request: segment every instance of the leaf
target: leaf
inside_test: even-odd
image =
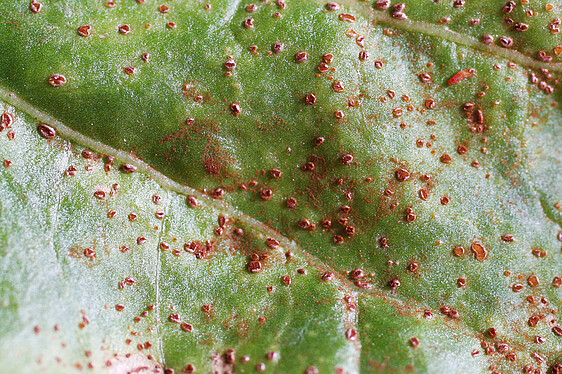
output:
[[[243,1],[89,2],[73,0],[38,3],[10,2],[0,5],[0,95],[5,113],[0,157],[8,160],[1,172],[1,221],[2,307],[0,311],[0,364],[10,372],[74,372],[80,369],[107,372],[175,370],[205,372],[406,372],[435,373],[560,371],[562,335],[557,317],[561,298],[561,125],[559,78],[561,38],[556,32],[562,10],[556,3],[434,2],[412,0],[381,10],[385,2],[344,1],[336,5],[312,1],[261,2],[253,8]],[[36,129],[41,122],[57,130],[57,136],[45,140]]]

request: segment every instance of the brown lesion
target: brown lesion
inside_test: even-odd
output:
[[[166,158],[171,159],[179,153],[186,154],[192,153],[191,158],[195,159],[198,148],[203,150],[200,155],[200,159],[203,169],[206,174],[219,179],[224,179],[231,178],[235,176],[232,172],[233,166],[237,164],[237,160],[223,147],[221,141],[218,136],[222,131],[221,127],[215,122],[211,120],[203,119],[188,118],[180,127],[176,132],[158,140],[159,144],[168,143],[172,143],[173,150],[165,154]]]
[[[86,247],[79,245],[75,245],[69,248],[68,253],[68,257],[74,258],[81,261],[85,265],[91,268],[98,265],[99,261],[97,257],[96,242],[92,246]]]

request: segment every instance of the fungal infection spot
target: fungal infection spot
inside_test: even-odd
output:
[[[41,11],[43,4],[34,0],[32,0],[30,4],[30,9],[33,13],[37,13]]]
[[[78,30],[78,34],[84,37],[87,37],[91,35],[91,31],[92,27],[89,25],[83,25],[85,26],[81,26]]]
[[[131,32],[131,27],[127,24],[126,24],[119,26],[119,28],[118,29],[121,34],[125,35]]]
[[[447,81],[447,85],[451,86],[456,84],[469,77],[474,73],[474,69],[466,69],[458,72],[452,77]]]
[[[49,77],[49,84],[54,87],[59,87],[64,85],[67,82],[66,77],[60,74],[54,74]]]
[[[305,51],[299,51],[295,56],[295,62],[299,63],[303,63],[307,61],[309,57],[308,53]]]
[[[482,261],[484,261],[488,256],[488,251],[481,243],[475,242],[471,244],[471,249],[476,256],[477,260]]]
[[[46,124],[39,124],[38,126],[38,130],[40,134],[40,135],[49,140],[53,139],[57,134],[56,130],[52,127]]]
[[[397,170],[395,174],[397,179],[402,182],[410,179],[410,173],[407,169],[403,168],[401,168]]]
[[[137,172],[138,168],[134,165],[128,163],[124,163],[126,164],[121,165],[121,170],[126,173],[132,173]]]

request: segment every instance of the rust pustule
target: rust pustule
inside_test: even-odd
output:
[[[402,182],[407,180],[410,179],[410,173],[407,169],[401,168],[396,171],[396,178],[400,181]]]
[[[488,256],[488,251],[481,243],[475,242],[471,244],[471,249],[476,256],[476,258],[480,261],[484,261]]]
[[[38,130],[40,134],[40,135],[49,140],[53,139],[57,134],[56,130],[52,127],[46,124],[39,124],[38,126]]]
[[[466,69],[458,72],[452,77],[447,81],[447,85],[451,86],[456,84],[469,77],[474,73],[474,69]]]
[[[126,164],[121,165],[121,170],[125,172],[126,173],[132,173],[137,172],[138,168],[134,165],[128,163],[124,163]]]

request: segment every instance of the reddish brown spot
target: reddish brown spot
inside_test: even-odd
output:
[[[136,166],[128,163],[124,163],[126,164],[121,165],[121,170],[126,173],[133,173],[137,171],[138,169]]]
[[[502,36],[499,38],[501,46],[505,48],[509,48],[513,46],[514,44],[513,38],[505,36]]]
[[[39,124],[38,126],[38,130],[40,134],[40,135],[49,140],[54,138],[57,134],[56,130],[52,127],[46,124]]]
[[[347,13],[343,13],[339,15],[339,19],[342,21],[348,22],[350,23],[354,23],[356,20],[355,16],[352,15]]]
[[[310,105],[314,105],[317,101],[317,99],[315,95],[313,94],[307,94],[305,98],[305,104]]]
[[[448,205],[450,203],[451,199],[451,198],[447,196],[443,196],[440,200],[441,204],[444,205]]]
[[[496,328],[492,327],[490,328],[489,328],[487,332],[490,337],[495,338],[496,338],[498,334],[498,330]]]
[[[455,319],[459,318],[460,316],[459,312],[458,311],[454,309],[450,309],[448,313],[447,314],[450,318]]]
[[[275,168],[270,170],[270,173],[273,178],[280,178],[282,175],[283,174],[281,170],[277,168]]]
[[[390,280],[388,284],[390,288],[394,290],[401,286],[401,281],[395,278],[391,280]]]
[[[87,37],[91,35],[91,31],[92,27],[89,25],[83,25],[85,26],[81,26],[78,30],[78,34],[84,37]]]
[[[555,276],[552,283],[554,287],[558,287],[558,288],[562,287],[562,277],[560,276]]]
[[[343,244],[344,240],[343,236],[339,235],[335,235],[333,239],[335,244]]]
[[[452,77],[448,80],[447,85],[451,86],[452,85],[456,84],[469,77],[474,71],[471,69],[466,69],[458,72]]]
[[[260,195],[261,198],[266,201],[271,199],[273,195],[273,191],[270,189],[269,188],[261,190]]]
[[[562,336],[562,328],[559,326],[556,326],[552,327],[552,329],[553,333],[559,336]]]
[[[288,286],[291,285],[292,281],[292,277],[291,279],[290,275],[285,275],[282,279],[283,283]]]
[[[445,163],[446,164],[450,164],[452,161],[452,157],[448,154],[443,154],[441,157],[441,162]]]
[[[525,287],[521,284],[513,284],[512,289],[515,292],[519,292],[523,290],[524,288]]]
[[[347,205],[343,205],[345,206],[340,207],[340,212],[346,214],[351,212],[351,207]]]
[[[492,35],[488,34],[484,34],[481,39],[482,43],[487,45],[491,45],[494,41],[494,37]]]
[[[409,271],[414,272],[416,272],[419,268],[419,264],[415,262],[411,262],[408,266]]]
[[[425,104],[426,108],[430,109],[434,109],[436,108],[436,104],[435,100],[431,99],[427,99],[425,102]]]
[[[286,204],[288,208],[292,209],[296,207],[297,205],[297,200],[295,198],[291,197],[286,200]]]
[[[149,240],[146,237],[142,236],[141,236],[137,238],[137,243],[138,245],[142,245],[146,243]]]
[[[309,57],[308,53],[304,51],[299,51],[295,56],[295,61],[298,63],[303,63],[307,61]]]
[[[359,53],[359,57],[358,57],[360,61],[367,61],[369,58],[369,53],[366,51],[362,51]]]
[[[321,277],[322,280],[325,281],[331,281],[335,278],[335,274],[333,272],[329,271],[327,272],[325,272]]]
[[[5,112],[4,112],[0,118],[0,131],[3,131],[4,129],[12,127],[12,126],[14,122],[14,117],[11,113]]]
[[[377,0],[375,4],[375,7],[380,10],[386,10],[390,7],[391,3],[390,0]]]
[[[527,280],[529,285],[532,287],[536,287],[540,285],[540,283],[539,278],[535,275],[530,275]]]
[[[180,315],[176,313],[172,313],[171,315],[170,313],[169,319],[171,322],[178,323],[178,324],[181,323],[181,319]]]
[[[471,244],[471,249],[476,256],[476,258],[480,261],[484,261],[488,256],[488,251],[481,243],[475,242]]]
[[[537,257],[542,258],[547,256],[547,252],[538,248],[536,248],[532,250],[533,255]]]
[[[410,179],[410,173],[407,169],[401,168],[396,171],[396,177],[400,182]]]
[[[360,268],[353,270],[350,274],[351,278],[355,280],[363,278],[366,276],[365,272]]]
[[[234,349],[229,349],[225,352],[224,357],[225,363],[230,364],[234,363],[236,358],[236,353]]]
[[[358,339],[358,335],[357,331],[353,328],[347,329],[345,334],[347,339],[351,341],[355,341]]]
[[[241,112],[241,106],[237,103],[234,103],[230,104],[230,109],[234,116],[237,117]]]
[[[70,165],[66,171],[64,173],[67,177],[72,176],[72,177],[76,175],[76,173],[78,170],[75,166],[71,165]]]
[[[414,337],[410,339],[410,344],[414,347],[418,347],[420,343],[419,339],[416,337]]]
[[[198,206],[198,201],[196,197],[194,196],[188,196],[187,199],[188,205],[193,208],[194,208]]]
[[[420,189],[418,193],[419,193],[420,198],[423,200],[428,200],[430,194],[428,189],[422,188],[424,189]]]
[[[329,69],[329,65],[324,62],[323,62],[318,65],[318,70],[322,73],[327,72]]]
[[[225,196],[225,192],[226,193],[224,189],[219,187],[220,188],[217,188],[211,192],[211,196],[216,199],[221,199]]]
[[[136,67],[132,66],[127,67],[123,68],[124,72],[129,75],[133,75],[137,73],[137,71]]]
[[[354,159],[354,156],[350,154],[346,154],[341,157],[341,163],[345,165],[348,165],[352,163]]]
[[[534,315],[530,317],[528,321],[529,326],[534,327],[538,324],[541,318],[539,316],[535,315]]]
[[[248,270],[252,273],[258,273],[262,271],[263,269],[262,263],[259,261],[250,261],[247,266]]]
[[[432,82],[432,78],[430,74],[426,73],[421,73],[419,76],[420,81],[423,83],[430,83]]]
[[[326,9],[329,11],[335,11],[340,9],[340,5],[338,3],[334,2],[328,2],[326,5]]]
[[[466,278],[458,278],[457,281],[457,286],[462,288],[466,286],[467,282]]]
[[[120,26],[119,27],[118,29],[121,34],[126,34],[130,33],[131,29],[129,25],[125,24]]]
[[[344,84],[340,81],[334,81],[333,86],[332,84],[334,91],[335,91],[339,93],[343,92],[345,88]]]
[[[32,0],[31,4],[30,5],[30,9],[33,13],[37,13],[41,11],[42,7],[42,3],[38,2],[34,0]]]
[[[315,137],[314,144],[317,146],[321,145],[325,142],[325,138],[323,137],[317,137],[316,139]]]
[[[105,191],[99,190],[94,193],[94,196],[99,199],[105,199],[106,195]]]
[[[304,229],[309,229],[311,226],[311,222],[307,219],[301,219],[298,224],[299,228]]]
[[[388,245],[389,239],[386,237],[382,237],[380,238],[379,239],[379,246],[382,248],[389,248],[389,243]]]
[[[122,304],[117,304],[115,307],[116,310],[119,311],[123,311],[125,308],[126,307]]]
[[[280,242],[276,239],[272,238],[268,238],[266,241],[267,244],[270,248],[275,249],[279,247],[280,246]]]
[[[273,52],[278,54],[283,52],[285,48],[285,44],[281,42],[277,42],[272,45],[272,50]]]

